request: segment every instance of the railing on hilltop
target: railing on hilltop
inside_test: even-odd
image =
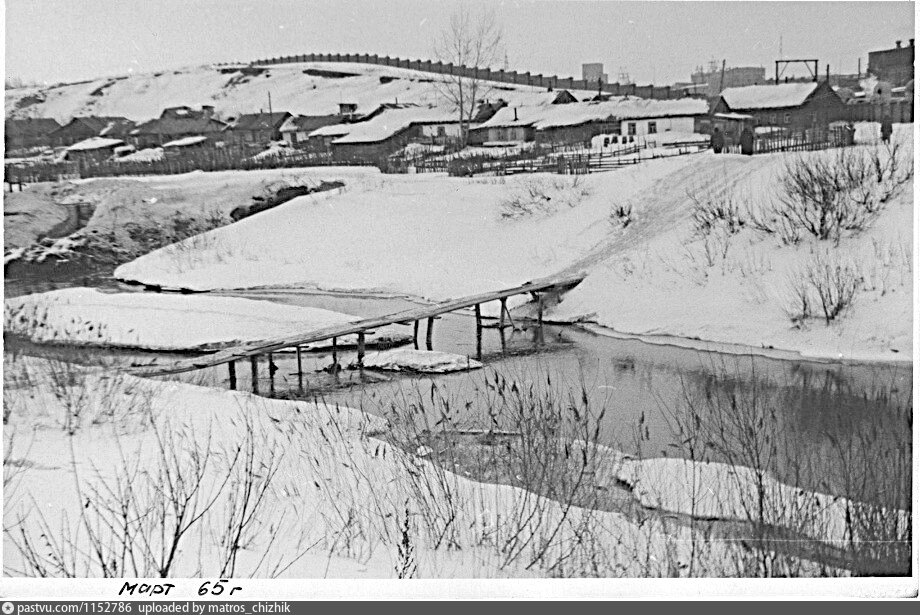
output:
[[[665,100],[685,97],[685,93],[667,86],[663,86],[610,83],[602,84],[584,79],[578,80],[571,77],[565,77],[477,67],[470,67],[437,61],[381,56],[377,54],[332,54],[310,53],[258,60],[250,63],[254,66],[265,66],[296,63],[318,62],[358,63],[409,69],[417,71],[479,79],[495,82],[530,86],[548,89],[559,89],[597,91],[599,89],[605,93],[617,96],[629,95],[644,98]]]

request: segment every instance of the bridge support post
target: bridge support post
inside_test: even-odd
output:
[[[415,350],[419,349],[418,343],[419,321],[415,319],[413,327],[413,346]]]
[[[337,338],[333,336],[332,341],[332,370],[334,374],[338,368],[337,353]]]
[[[229,376],[229,386],[231,390],[236,390],[237,386],[236,368],[235,370],[236,361],[230,361],[228,364]]]
[[[544,312],[544,304],[543,293],[538,294],[538,319],[537,340],[538,344],[542,344],[544,340],[543,314]]]
[[[275,379],[274,375],[277,370],[277,366],[273,363],[273,354],[268,352],[268,360],[269,382],[269,396],[274,398],[275,390]]]
[[[481,361],[482,357],[482,328],[481,309],[480,304],[476,304],[475,307],[476,333],[476,359]]]
[[[301,346],[297,344],[296,349],[297,368],[298,382],[298,392],[302,395],[304,391],[303,386],[302,355]]]
[[[252,387],[252,392],[257,395],[259,394],[258,375],[258,359],[256,355],[252,355],[250,358],[251,367]]]
[[[359,368],[363,368],[364,359],[365,351],[365,333],[362,331],[358,333],[358,340],[357,361]]]
[[[433,332],[435,317],[429,317],[427,321],[426,342],[426,349],[429,351],[433,350],[432,341]]]
[[[504,322],[506,310],[506,298],[500,299],[500,303],[499,326],[498,324],[501,347],[502,352],[505,352],[506,348],[505,329],[505,324]]]

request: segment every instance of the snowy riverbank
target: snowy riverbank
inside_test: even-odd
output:
[[[805,236],[795,245],[784,245],[777,237],[758,230],[750,215],[776,199],[780,176],[799,153],[752,156],[704,154],[650,162],[613,172],[575,178],[553,175],[464,179],[435,176],[375,176],[308,206],[296,200],[241,222],[156,251],[118,268],[116,277],[164,287],[200,290],[280,286],[391,293],[441,300],[512,285],[558,273],[586,272],[588,277],[547,314],[553,319],[590,321],[626,335],[663,336],[799,353],[803,356],[836,360],[888,361],[911,357],[913,181],[897,186],[862,231],[846,232],[837,242]],[[860,283],[849,306],[830,323],[816,317],[795,318],[796,291],[793,284],[816,259],[851,268]],[[735,205],[731,226],[718,221],[701,229],[695,213],[699,201],[728,198]],[[838,154],[829,150],[808,155],[829,158]],[[870,152],[876,145],[861,145],[851,151]],[[897,126],[896,138],[906,138],[906,126]]]

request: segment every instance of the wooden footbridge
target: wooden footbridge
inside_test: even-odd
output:
[[[337,359],[337,340],[343,336],[357,334],[357,365],[362,366],[365,353],[365,335],[378,327],[394,324],[413,325],[414,346],[419,347],[419,322],[427,319],[426,336],[426,349],[432,350],[432,337],[435,320],[442,314],[472,307],[475,314],[477,349],[477,358],[481,358],[482,331],[486,328],[498,328],[504,343],[504,329],[512,324],[506,302],[509,297],[528,293],[537,301],[537,321],[542,328],[545,295],[561,293],[574,287],[584,279],[584,273],[543,279],[511,288],[489,292],[382,316],[305,331],[301,334],[288,334],[282,337],[253,342],[165,365],[136,366],[125,371],[134,375],[149,377],[171,375],[214,367],[224,364],[228,364],[230,388],[236,389],[236,362],[249,358],[254,393],[258,393],[259,356],[268,355],[269,373],[273,374],[272,352],[292,348],[296,349],[299,387],[303,388],[303,375],[301,355],[303,345],[332,339],[333,364]],[[491,301],[500,301],[498,323],[493,325],[484,324],[480,306]]]

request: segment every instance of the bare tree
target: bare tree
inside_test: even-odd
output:
[[[467,5],[462,4],[451,17],[448,27],[441,33],[435,43],[435,55],[439,61],[453,65],[455,74],[448,75],[440,82],[439,89],[444,97],[457,108],[460,121],[462,145],[466,144],[470,125],[476,113],[478,101],[491,90],[488,83],[479,76],[479,69],[491,68],[500,58],[503,36],[502,30],[493,11],[473,14]]]

